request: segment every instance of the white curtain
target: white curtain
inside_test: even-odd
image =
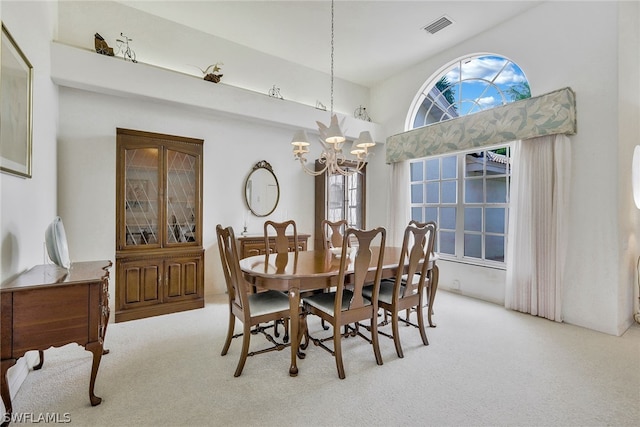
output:
[[[393,246],[402,246],[404,231],[410,219],[410,190],[409,186],[410,178],[410,169],[408,160],[392,163],[390,172],[389,199],[387,204],[388,208],[389,227],[387,231],[387,244]]]
[[[568,223],[569,189],[571,172],[570,141],[566,135],[558,134],[515,142],[512,156],[513,160],[507,258],[505,307],[511,309],[557,321],[562,321],[562,287],[568,239]]]

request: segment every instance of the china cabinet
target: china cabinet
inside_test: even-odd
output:
[[[203,140],[124,129],[117,129],[116,193],[116,322],[129,320],[197,308],[204,307],[204,253],[202,245],[202,156]]]
[[[343,219],[347,220],[349,227],[365,229],[366,205],[366,164],[361,170],[350,175],[346,176],[336,173],[331,175],[328,171],[315,177],[315,214],[314,237],[314,248],[323,248],[321,222],[325,219],[335,222]],[[351,170],[351,162],[345,162],[344,169]],[[316,161],[316,170],[321,170],[323,166]]]

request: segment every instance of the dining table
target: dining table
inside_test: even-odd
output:
[[[329,250],[318,249],[303,251],[295,251],[277,254],[273,253],[248,257],[240,260],[240,266],[245,278],[258,291],[265,289],[287,292],[289,298],[290,310],[291,363],[289,371],[290,376],[297,376],[298,372],[297,360],[300,348],[300,340],[298,336],[300,329],[299,319],[301,293],[333,287],[337,285],[341,253]],[[428,323],[431,327],[435,327],[431,318],[433,304],[438,283],[439,272],[436,264],[437,254],[430,256],[427,275],[430,280],[430,285],[428,289],[427,302]],[[402,247],[388,247],[384,248],[382,279],[396,276]],[[375,275],[377,254],[374,254],[369,270],[370,280],[373,281]],[[347,274],[353,271],[353,257],[348,255],[350,264],[347,269]],[[379,251],[380,247],[373,247],[371,251]]]

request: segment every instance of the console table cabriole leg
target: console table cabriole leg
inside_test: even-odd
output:
[[[93,360],[90,380],[89,389],[89,394],[91,405],[94,406],[101,404],[102,399],[94,394],[94,388],[98,370],[103,352],[103,347],[102,343],[98,342],[92,342],[85,345],[85,350],[93,352]]]
[[[43,350],[40,350],[38,351],[39,355],[39,363],[33,367],[33,370],[38,370],[42,368],[44,361],[44,354]]]
[[[1,361],[1,379],[0,392],[5,408],[5,413],[1,426],[4,427],[8,426],[10,422],[12,413],[12,405],[8,382],[6,377],[8,369],[16,363],[16,359],[7,359]]]

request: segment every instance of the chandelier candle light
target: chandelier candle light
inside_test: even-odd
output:
[[[294,155],[299,161],[304,171],[310,175],[317,176],[327,171],[332,174],[351,175],[359,171],[365,166],[369,151],[375,144],[369,132],[364,130],[353,143],[350,152],[356,159],[348,159],[343,153],[345,138],[340,128],[337,117],[333,112],[334,64],[334,0],[331,4],[331,102],[331,120],[328,127],[321,122],[317,122],[320,136],[319,142],[322,146],[322,151],[318,159],[319,163],[325,166],[316,172],[306,166],[307,159],[306,155],[309,151],[309,141],[305,130],[300,130],[295,133],[292,142]]]

